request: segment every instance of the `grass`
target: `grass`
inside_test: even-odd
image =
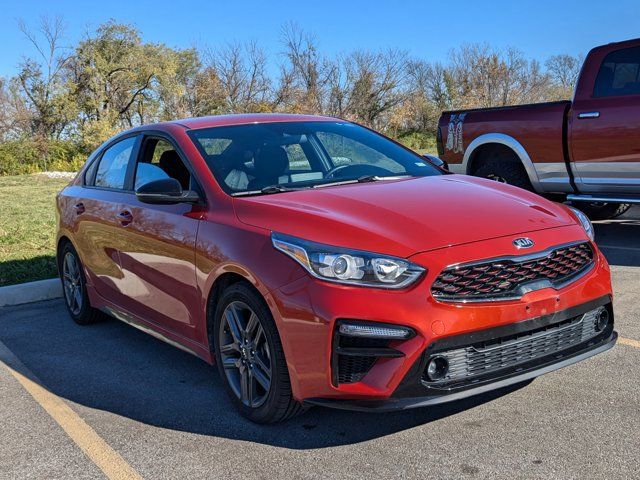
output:
[[[423,155],[426,154],[437,155],[436,136],[430,133],[418,132],[411,132],[403,135],[397,138],[398,141],[406,146]]]
[[[70,179],[50,178],[38,174],[0,177],[0,286],[56,277],[57,272],[55,261],[55,194],[68,183]]]

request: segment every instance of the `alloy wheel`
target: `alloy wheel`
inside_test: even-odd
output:
[[[222,316],[218,338],[218,346],[225,374],[229,384],[236,397],[247,407],[256,408],[261,406],[266,401],[271,387],[272,377],[272,370],[271,353],[265,332],[258,316],[246,303],[239,301],[233,301],[225,309]]]
[[[64,292],[66,303],[73,315],[79,315],[82,309],[83,303],[82,279],[78,262],[74,254],[70,252],[67,252],[63,259],[62,272]]]
[[[507,180],[503,177],[496,174],[489,174],[485,177],[487,178],[498,182],[507,184],[508,183]]]

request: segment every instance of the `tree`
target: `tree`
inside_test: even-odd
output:
[[[551,56],[545,63],[546,68],[552,83],[552,90],[549,94],[556,99],[567,99],[572,97],[576,84],[584,59],[583,55],[573,56],[565,54]]]
[[[288,106],[293,112],[299,112],[321,114],[326,112],[327,90],[330,80],[335,74],[335,62],[331,62],[319,53],[316,37],[304,31],[294,23],[284,24],[282,31],[282,41],[284,48],[284,55],[287,62],[281,66],[281,82],[286,81],[286,85],[280,84],[279,92],[287,92]]]
[[[240,113],[271,110],[270,99],[271,81],[267,72],[267,57],[264,51],[254,41],[245,44],[231,43],[218,50],[208,50],[205,55],[210,72],[215,73],[220,92],[216,92],[222,96],[225,113],[235,112]]]
[[[69,94],[65,69],[70,59],[69,50],[61,46],[61,41],[63,37],[63,23],[60,18],[50,19],[42,17],[39,28],[36,32],[31,32],[23,22],[19,22],[20,29],[36,50],[38,59],[26,58],[20,63],[17,77],[12,80],[14,87],[20,90],[24,99],[24,106],[30,115],[29,124],[30,134],[42,140],[53,139],[59,139],[75,118],[77,112],[74,104]]]
[[[361,122],[369,126],[382,128],[381,120],[395,108],[404,102],[408,97],[405,83],[406,77],[407,54],[403,51],[391,50],[386,52],[373,53],[362,51],[356,51],[342,58],[341,62],[335,65],[329,78],[330,88],[329,101],[330,109],[329,113]]]

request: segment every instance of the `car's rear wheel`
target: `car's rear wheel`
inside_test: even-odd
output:
[[[242,415],[256,423],[274,423],[286,420],[304,411],[303,405],[294,400],[285,358],[277,329],[270,312],[261,296],[248,284],[240,282],[232,285],[223,292],[217,304],[214,317],[215,355],[221,379],[233,403]]]
[[[625,213],[632,206],[630,204],[595,202],[576,202],[571,204],[583,212],[592,220],[606,220],[615,218]]]
[[[59,265],[59,272],[63,288],[63,293],[67,309],[72,319],[77,323],[81,325],[86,325],[95,323],[104,319],[104,314],[90,305],[86,285],[86,281],[81,263],[78,255],[71,243],[67,243],[63,248],[58,259]]]

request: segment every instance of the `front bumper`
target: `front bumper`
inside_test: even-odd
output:
[[[560,314],[598,299],[607,298],[606,302],[611,303],[610,269],[602,254],[595,248],[594,267],[583,276],[560,288],[545,288],[525,293],[519,300],[481,303],[458,304],[436,301],[429,291],[438,274],[449,265],[476,259],[497,257],[513,251],[512,238],[507,237],[427,252],[414,256],[412,260],[428,269],[423,279],[411,289],[398,291],[349,287],[320,281],[306,275],[273,291],[267,299],[280,333],[289,371],[294,398],[300,401],[329,402],[333,401],[368,402],[396,401],[400,398],[441,396],[443,392],[424,391],[407,392],[407,380],[413,374],[422,374],[419,366],[430,346],[465,335],[476,335],[480,332],[517,325],[520,329],[532,320]],[[336,325],[342,320],[384,323],[411,328],[417,334],[407,340],[383,345],[402,353],[398,356],[387,356],[360,370],[366,372],[359,377],[336,378],[334,350]],[[529,235],[541,251],[562,243],[584,240],[584,231],[578,226],[540,231]]]
[[[613,329],[613,315],[609,297],[603,297],[569,310],[519,323],[436,341],[427,348],[421,358],[417,361],[391,397],[380,400],[369,400],[326,398],[310,398],[305,401],[310,404],[343,409],[365,411],[389,411],[423,407],[459,400],[523,382],[581,361],[612,348],[617,341],[617,334]],[[611,320],[608,326],[603,331],[587,340],[564,349],[551,351],[548,355],[541,356],[529,361],[516,362],[513,366],[501,368],[497,372],[478,376],[467,381],[449,382],[442,385],[431,385],[424,381],[424,373],[429,358],[433,355],[466,345],[476,344],[484,339],[504,338],[516,335],[526,335],[530,332],[553,328],[581,315],[585,316],[599,307],[604,308],[609,312]]]

